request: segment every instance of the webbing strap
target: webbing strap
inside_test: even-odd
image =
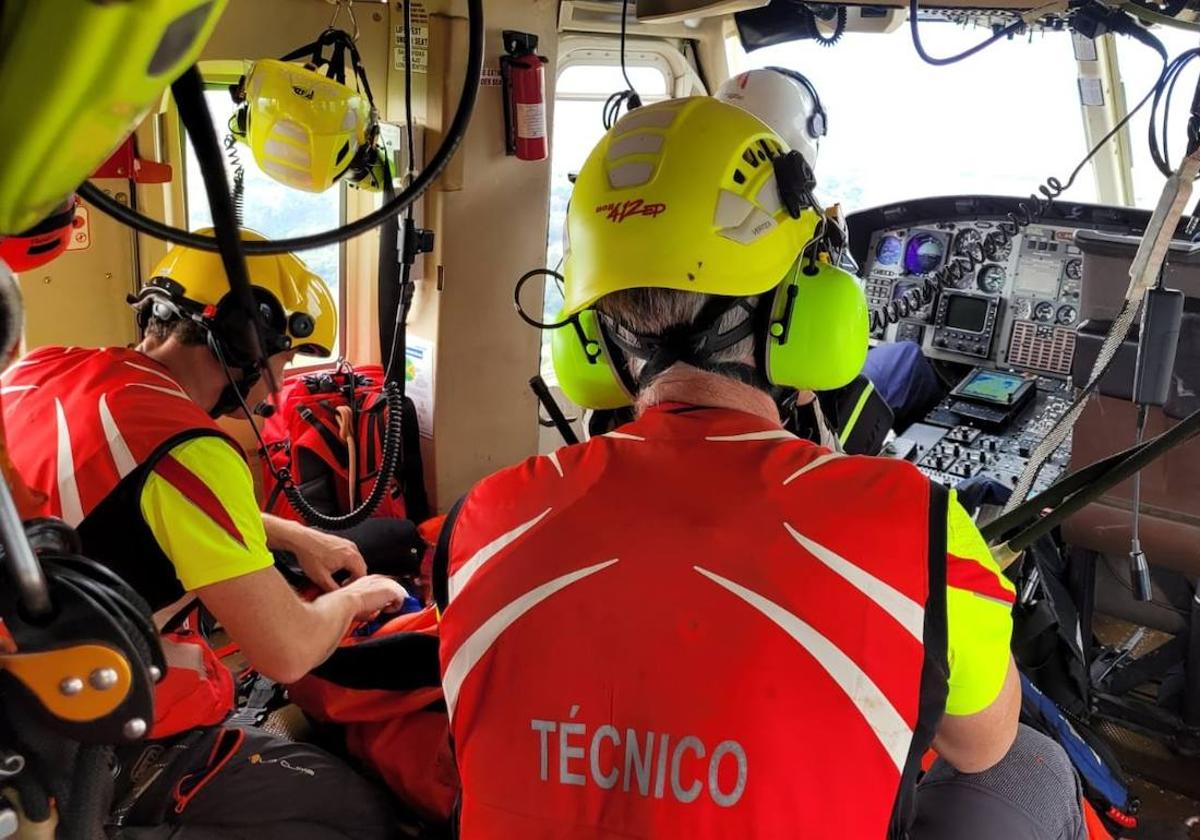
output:
[[[947,568],[947,526],[949,490],[936,482],[929,483],[928,557],[927,599],[925,605],[923,635],[924,659],[920,681],[918,717],[894,804],[888,834],[889,840],[907,840],[915,811],[917,781],[923,757],[932,743],[938,725],[944,713],[948,690]]]
[[[295,409],[300,417],[317,431],[322,440],[329,449],[331,455],[344,461],[348,461],[348,450],[345,444],[332,429],[322,422],[308,406],[301,404]]]
[[[316,40],[297,48],[281,57],[280,61],[288,62],[307,57],[313,66],[328,65],[327,77],[341,84],[346,83],[346,53],[350,54],[350,63],[362,91],[373,109],[375,105],[373,95],[357,47],[351,35],[342,30],[329,28],[325,30]],[[325,47],[331,47],[332,51],[327,61],[324,56]]]

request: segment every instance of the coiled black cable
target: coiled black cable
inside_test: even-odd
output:
[[[351,528],[368,519],[377,509],[390,485],[400,459],[403,425],[403,398],[397,383],[384,384],[383,393],[388,415],[384,436],[380,467],[368,496],[358,507],[344,515],[329,515],[315,508],[296,485],[289,467],[276,470],[271,464],[266,443],[241,390],[237,388],[233,389],[244,415],[249,422],[259,446],[259,452],[273,477],[279,484],[288,500],[311,526],[333,531]],[[228,379],[232,382],[232,376],[223,354],[218,351],[216,355]]]
[[[374,513],[388,491],[400,459],[403,418],[403,398],[396,382],[384,385],[383,393],[388,412],[380,467],[371,490],[367,497],[358,507],[344,515],[332,516],[319,511],[308,501],[292,479],[289,468],[285,467],[276,473],[273,469],[276,480],[281,482],[285,494],[288,500],[304,518],[309,525],[327,530],[344,530],[362,523]]]
[[[1046,214],[1058,197],[1071,188],[1083,169],[1100,150],[1129,123],[1135,114],[1151,100],[1166,82],[1168,65],[1163,51],[1163,69],[1153,86],[1113,129],[1097,142],[1071,173],[1065,183],[1052,176],[1037,186],[1026,201],[1019,202],[1015,211],[1008,212],[997,227],[998,247],[1010,245],[1017,234]],[[981,247],[966,254],[953,254],[938,271],[920,276],[920,284],[906,291],[900,297],[871,311],[869,319],[870,330],[880,332],[888,326],[913,315],[932,302],[943,287],[954,286],[986,261]]]
[[[828,36],[823,35],[818,28],[818,20],[826,20],[809,9],[811,17],[810,21],[811,39],[822,46],[831,47],[840,42],[846,31],[848,22],[848,13],[845,5],[837,5],[834,12],[834,32]]]
[[[232,133],[226,133],[223,143],[232,173],[232,191],[231,195],[236,219],[239,227],[244,226],[245,194],[245,168],[241,161],[237,146],[238,142]]]

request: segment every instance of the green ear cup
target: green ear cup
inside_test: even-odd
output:
[[[632,397],[625,388],[616,370],[602,335],[596,311],[588,309],[579,313],[575,321],[551,331],[552,358],[559,385],[568,398],[581,407],[592,409],[613,409],[631,405]]]
[[[810,266],[799,261],[775,292],[766,350],[767,375],[771,384],[803,390],[832,390],[848,384],[859,374],[865,361],[868,343],[868,312],[865,297],[858,279],[848,272],[823,262]]]

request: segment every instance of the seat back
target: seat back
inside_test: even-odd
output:
[[[1142,471],[1140,540],[1150,563],[1171,568],[1193,577],[1200,577],[1200,440],[1194,439],[1161,457]],[[1129,267],[1140,239],[1081,230],[1075,239],[1084,254],[1080,330],[1072,377],[1077,387],[1086,384],[1102,340],[1120,310],[1129,281]],[[1185,292],[1185,311],[1170,392],[1166,405],[1149,409],[1144,437],[1148,439],[1163,432],[1200,407],[1200,246],[1173,245],[1164,268],[1164,286]],[[1072,471],[1135,444],[1137,408],[1131,401],[1138,337],[1136,324],[1100,385],[1099,395],[1092,398],[1075,426],[1071,457]],[[1129,554],[1132,534],[1132,480],[1126,480],[1063,524],[1064,537],[1073,545],[1110,555],[1123,556]]]

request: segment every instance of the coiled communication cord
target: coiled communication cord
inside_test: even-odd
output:
[[[810,8],[806,8],[810,15],[809,27],[810,31],[810,39],[825,47],[831,47],[840,42],[846,31],[848,22],[848,14],[846,6],[840,5],[835,7],[833,20],[834,24],[834,32],[828,36],[823,35],[818,28],[818,22],[828,22],[828,19],[819,15]]]
[[[1032,192],[1027,200],[1019,202],[1016,209],[1007,213],[995,230],[999,235],[998,247],[1010,245],[1017,234],[1047,213],[1057,198],[1070,189],[1084,168],[1101,149],[1118,134],[1161,88],[1166,77],[1168,65],[1164,55],[1164,69],[1152,87],[1116,126],[1097,142],[1071,173],[1065,183],[1054,177],[1049,178]],[[921,276],[920,284],[906,291],[900,297],[870,312],[869,323],[872,331],[881,331],[889,325],[911,316],[932,302],[943,287],[956,285],[986,261],[982,247],[976,247],[964,254],[953,254],[938,271]]]
[[[383,391],[388,413],[380,467],[368,496],[358,507],[344,515],[332,516],[317,510],[305,497],[292,478],[289,467],[285,467],[277,472],[271,468],[276,480],[281,482],[287,499],[301,514],[309,525],[327,530],[344,530],[360,524],[371,516],[382,502],[398,466],[401,449],[403,414],[403,399],[397,384],[393,382],[385,385]]]
[[[277,469],[271,464],[268,448],[252,412],[239,388],[233,390],[258,442],[260,454],[272,475],[283,489],[284,494],[309,525],[331,531],[344,530],[362,523],[374,513],[387,493],[398,464],[401,450],[403,414],[403,398],[395,382],[385,384],[383,392],[388,414],[384,435],[380,467],[370,492],[361,504],[345,515],[329,515],[315,508],[296,485],[289,466]],[[223,354],[217,351],[216,355],[231,383],[232,376]]]
[[[245,168],[241,161],[237,146],[238,142],[232,133],[227,133],[224,138],[223,143],[232,173],[232,200],[236,219],[239,227],[244,226],[245,195]]]

